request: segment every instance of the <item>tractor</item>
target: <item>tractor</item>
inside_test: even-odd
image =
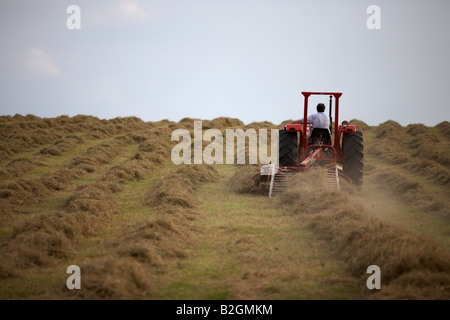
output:
[[[357,186],[362,186],[364,158],[363,136],[361,131],[357,131],[355,125],[351,125],[346,120],[339,124],[339,99],[343,94],[339,92],[302,92],[304,99],[304,123],[286,123],[283,130],[279,130],[278,163],[263,164],[260,171],[254,178],[259,175],[259,181],[266,181],[270,183],[269,192],[270,197],[278,194],[285,190],[293,173],[318,168],[324,168],[326,175],[326,184],[330,187],[339,189],[339,179],[343,178]],[[308,113],[308,100],[311,95],[329,95],[329,107],[330,129],[316,128],[307,123]],[[333,97],[335,101],[334,120],[332,116],[332,109]]]

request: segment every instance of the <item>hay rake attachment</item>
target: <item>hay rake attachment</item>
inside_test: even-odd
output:
[[[272,198],[276,197],[281,194],[292,186],[293,181],[292,180],[296,172],[299,172],[299,170],[291,170],[284,168],[280,168],[274,164],[263,165],[263,166],[259,175],[263,176],[267,176],[267,180],[269,183],[269,197]],[[342,172],[342,167],[338,165],[331,165],[324,169],[324,179],[325,185],[328,189],[333,190],[340,190],[340,178],[345,178],[343,179],[350,180]],[[314,169],[318,169],[321,167],[317,167]]]

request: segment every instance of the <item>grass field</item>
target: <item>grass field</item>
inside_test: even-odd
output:
[[[328,190],[323,186],[320,171],[296,175],[294,187],[275,199],[255,190],[250,178],[258,170],[258,166],[224,165],[174,165],[170,159],[171,150],[176,143],[169,140],[175,128],[193,129],[193,120],[145,122],[133,117],[102,120],[90,116],[62,117],[50,119],[18,115],[0,117],[0,256],[0,299],[370,299],[450,299],[450,195],[450,123],[443,122],[433,128],[415,124],[404,127],[391,120],[373,127],[357,120],[353,121],[363,133],[365,154],[364,181],[361,190],[344,183],[341,191]],[[267,122],[247,125],[236,119],[220,118],[203,122],[203,128],[280,128]],[[82,277],[82,290],[67,290],[68,265],[80,265]],[[368,265],[380,265],[382,290],[369,290],[366,286]]]

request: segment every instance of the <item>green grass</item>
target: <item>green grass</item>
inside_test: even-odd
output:
[[[2,283],[0,291],[0,299],[5,300],[10,300],[33,299],[33,296],[38,295],[38,299],[44,299],[51,298],[53,288],[60,288],[65,286],[68,275],[66,272],[68,266],[73,263],[67,262],[56,268],[42,268],[39,270],[27,270],[20,278],[2,279]]]
[[[247,194],[236,194],[228,190],[227,182],[234,173],[235,166],[218,166],[221,177],[219,181],[205,185],[199,193],[202,202],[196,210],[201,216],[196,222],[198,233],[195,237],[195,245],[188,250],[189,259],[179,262],[158,280],[157,288],[148,298],[160,299],[350,299],[358,295],[359,289],[345,271],[345,266],[333,258],[324,245],[305,229],[299,217],[285,214],[278,209],[275,202],[267,197]]]

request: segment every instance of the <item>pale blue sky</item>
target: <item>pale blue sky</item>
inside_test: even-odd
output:
[[[444,120],[450,120],[450,98],[447,93],[450,88],[450,0],[412,1],[376,1],[354,0],[339,1],[261,0],[181,0],[177,1],[99,0],[9,1],[1,0],[0,5],[0,115],[33,114],[41,117],[86,114],[108,119],[120,116],[136,116],[146,121],[166,119],[177,121],[184,117],[211,119],[221,116],[238,118],[246,123],[266,120],[277,124],[287,119],[302,118],[303,97],[301,91],[342,91],[340,120],[358,118],[373,126],[390,119],[402,124],[421,123],[432,126]],[[377,4],[381,10],[381,30],[369,30],[366,25],[368,5]],[[67,6],[77,4],[81,10],[81,30],[67,30]],[[329,98],[313,98],[313,105],[320,101],[327,102]]]

